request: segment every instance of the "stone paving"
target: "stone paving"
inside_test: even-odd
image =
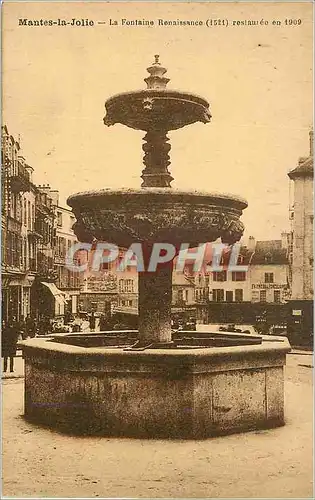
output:
[[[66,436],[55,431],[27,423],[23,418],[23,361],[21,357],[15,359],[15,374],[3,374],[3,496],[18,497],[123,498],[313,498],[313,399],[312,376],[313,357],[310,353],[294,352],[287,357],[286,378],[286,426],[277,429],[240,434],[199,441],[146,440]]]

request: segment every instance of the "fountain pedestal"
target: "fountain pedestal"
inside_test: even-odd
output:
[[[147,346],[153,343],[158,344],[171,343],[172,339],[171,322],[172,286],[172,274],[173,268],[172,261],[169,265],[161,267],[156,273],[148,272],[140,272],[138,277],[139,283],[138,287],[139,295],[139,345]]]

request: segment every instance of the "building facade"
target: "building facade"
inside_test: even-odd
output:
[[[2,251],[2,321],[6,323],[11,320],[20,321],[31,313],[30,289],[35,278],[36,268],[36,241],[33,237],[35,214],[36,188],[32,182],[32,169],[25,162],[20,150],[20,145],[8,131],[7,127],[3,125],[2,130]]]
[[[77,312],[77,296],[79,292],[79,278],[68,272],[65,266],[65,251],[76,239],[72,230],[73,216],[70,211],[59,206],[58,193],[47,186],[36,186],[33,181],[33,168],[27,164],[21,153],[20,143],[8,132],[7,126],[2,126],[2,219],[2,250],[1,254],[2,268],[2,320],[4,324],[12,320],[20,322],[30,316],[40,321],[46,318],[63,317],[67,311]],[[63,224],[57,224],[60,220],[59,213],[62,213]]]
[[[259,241],[255,242],[254,238],[250,236],[248,244],[241,247],[238,262],[238,266],[244,266],[248,270],[229,270],[229,252],[221,260],[222,270],[200,274],[195,277],[195,294],[198,323],[246,323],[254,324],[264,322],[269,326],[285,322],[286,305],[290,295],[288,247],[288,234],[283,232],[281,240]]]
[[[94,311],[102,314],[108,316],[110,302],[111,319],[108,323],[112,326],[116,325],[121,325],[130,328],[137,328],[138,324],[138,273],[135,266],[129,265],[123,270],[118,269],[121,262],[124,258],[124,249],[119,249],[119,254],[116,260],[112,262],[102,264],[99,271],[92,270],[95,251],[93,247],[86,258],[88,264],[88,268],[84,274],[80,296],[80,309],[81,313],[88,313]],[[185,268],[184,272],[173,272],[172,316],[174,325],[180,324],[194,320],[196,313],[195,307],[194,278],[189,269]]]
[[[51,208],[54,214],[53,249],[52,255],[53,259],[53,269],[54,281],[53,285],[48,282],[44,284],[53,297],[53,317],[70,317],[77,314],[78,310],[78,297],[80,293],[81,283],[80,277],[78,272],[68,269],[65,264],[67,253],[71,246],[77,243],[77,239],[72,228],[75,222],[75,218],[71,210],[60,205],[59,200],[59,192],[48,185],[38,186],[38,189],[43,196],[46,196],[52,200]]]
[[[81,288],[78,305],[79,313],[85,315],[90,313],[93,311],[98,316],[102,315],[106,319],[109,330],[111,327],[111,319],[114,307],[117,305],[118,298],[117,297],[118,287],[116,274],[110,271],[110,266],[105,265],[106,268],[98,272],[94,273],[88,269],[81,277]],[[85,260],[88,261],[88,255],[86,255]]]
[[[195,274],[192,264],[187,264],[183,271],[173,271],[172,294],[172,315],[173,325],[192,325],[196,323],[219,323],[223,322],[250,323],[264,322],[270,325],[285,323],[286,305],[290,294],[288,248],[288,233],[283,233],[280,240],[258,241],[251,237],[247,246],[242,246],[238,261],[239,266],[247,266],[247,271],[232,271],[228,269],[229,256],[227,252],[222,259],[222,270]],[[123,250],[121,250],[118,260],[104,265],[105,269],[94,273],[89,270],[86,275],[84,289],[81,293],[81,310],[88,312],[101,310],[104,303],[112,302],[111,312],[114,322],[137,328],[138,306],[138,274],[133,265],[123,271],[118,271],[119,259],[123,259]],[[108,289],[109,277],[114,280],[116,291]],[[93,297],[95,304],[90,303]]]
[[[288,175],[294,186],[294,194],[293,205],[290,214],[293,240],[292,253],[292,295],[290,305],[289,327],[291,339],[294,344],[307,344],[312,343],[313,331],[313,221],[314,216],[313,201],[313,179],[314,175],[313,162],[313,131],[309,133],[310,143],[309,157],[300,157],[297,167],[290,171]]]
[[[52,305],[51,293],[47,287],[47,283],[55,284],[56,279],[56,275],[54,271],[54,251],[55,217],[52,203],[53,201],[51,197],[37,189],[36,198],[34,232],[33,237],[37,239],[37,248],[35,264],[36,270],[35,279],[31,291],[31,307],[32,305],[31,315],[41,321],[44,317],[54,317],[54,309]]]
[[[258,302],[262,303],[285,304],[290,297],[291,292],[289,278],[289,261],[287,239],[287,233],[282,233],[282,240],[258,241],[252,258],[249,266],[249,270],[250,300],[253,304]]]

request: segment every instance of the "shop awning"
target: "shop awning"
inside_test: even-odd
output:
[[[66,304],[66,300],[65,293],[58,289],[54,283],[42,282],[40,283],[42,284],[48,288],[54,297],[57,302],[61,305]]]

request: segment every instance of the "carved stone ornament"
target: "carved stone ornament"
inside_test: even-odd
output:
[[[232,244],[240,239],[245,228],[239,218],[247,204],[242,198],[232,197],[227,195],[207,194],[196,192],[184,192],[168,189],[146,188],[139,190],[102,191],[78,194],[69,198],[68,202],[72,207],[78,221],[75,231],[81,241],[90,241],[91,235],[99,240],[111,242],[123,247],[127,247],[136,242],[165,242],[179,245],[184,242],[188,243],[192,246],[202,243],[214,241],[220,237],[224,243]]]

